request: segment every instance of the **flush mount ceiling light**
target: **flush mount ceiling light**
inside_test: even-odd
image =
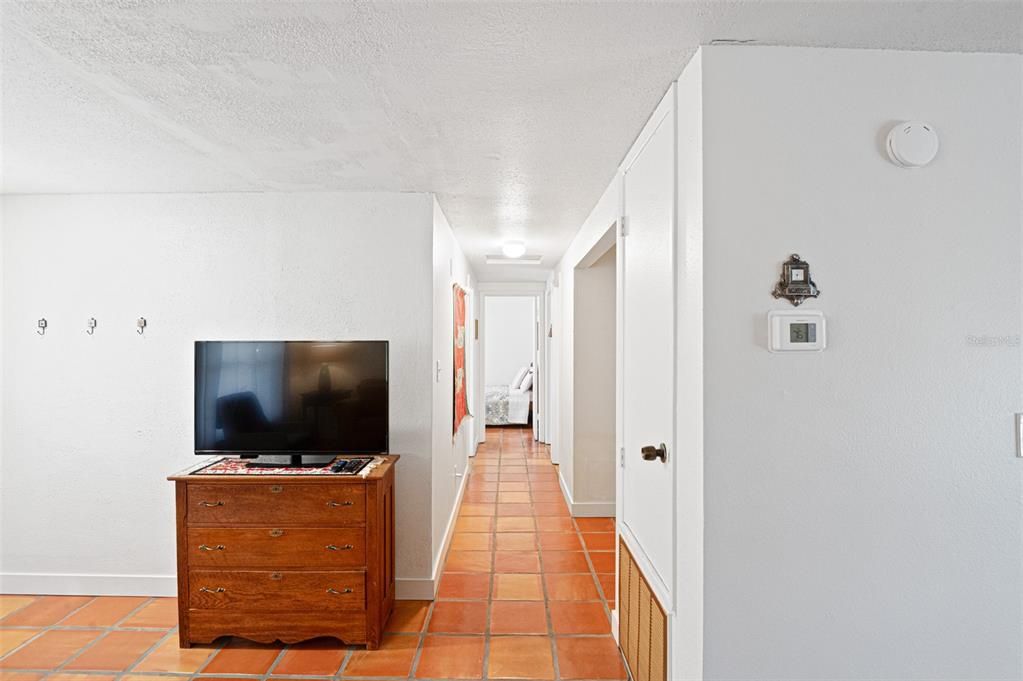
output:
[[[520,258],[525,254],[526,248],[525,242],[518,240],[506,241],[502,246],[502,251],[505,257],[510,258]]]

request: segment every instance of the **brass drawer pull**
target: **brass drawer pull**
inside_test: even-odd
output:
[[[225,545],[221,544],[214,546],[210,546],[206,544],[202,544],[198,547],[200,551],[221,551],[226,549]]]
[[[327,588],[326,591],[327,593],[336,595],[347,594],[353,593],[353,589],[349,588],[342,589],[341,591],[331,588]]]
[[[331,551],[346,550],[350,550],[354,548],[352,544],[346,544],[340,547],[333,544],[329,544],[325,546],[326,549]]]
[[[217,507],[224,506],[224,502],[222,501],[211,502],[203,500],[205,501],[200,501],[198,505],[202,507]]]
[[[332,500],[327,502],[327,505],[331,507],[342,507],[353,506],[354,502],[350,500],[346,500],[342,502],[338,502]]]
[[[199,588],[199,592],[212,593],[223,593],[227,590],[223,587],[219,587],[212,589],[204,586]]]
[[[270,493],[282,493],[284,488],[280,485],[274,485],[269,488]]]
[[[284,531],[280,529],[272,529],[268,534],[272,537],[279,537],[284,535]]]

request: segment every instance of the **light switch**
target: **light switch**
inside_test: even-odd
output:
[[[1023,413],[1015,413],[1015,433],[1016,453],[1017,457],[1023,458]]]

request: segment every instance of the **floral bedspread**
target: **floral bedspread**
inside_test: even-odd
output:
[[[508,399],[509,391],[508,386],[487,386],[485,391],[486,413],[486,425],[506,425],[510,423],[508,419],[509,407]]]

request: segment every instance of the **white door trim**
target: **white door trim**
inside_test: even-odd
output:
[[[476,372],[475,383],[477,387],[474,407],[477,417],[477,445],[485,440],[486,417],[484,368],[485,358],[486,299],[490,297],[530,297],[534,299],[534,322],[538,333],[542,333],[544,321],[548,314],[546,307],[546,282],[478,282],[475,290],[477,299],[477,318],[479,325],[479,337],[476,346]],[[534,394],[533,431],[536,438],[547,426],[547,404],[541,403],[543,412],[537,411],[536,395],[546,391],[550,378],[543,351],[544,343],[537,337],[533,350],[533,361],[537,368],[538,384],[534,384]]]
[[[626,250],[628,246],[628,217],[625,177],[661,125],[671,124],[673,128],[674,163],[673,198],[671,207],[672,297],[671,319],[667,321],[672,333],[672,401],[677,405],[678,375],[677,344],[678,262],[675,256],[677,247],[678,207],[677,169],[678,163],[677,116],[675,116],[677,83],[673,82],[646,124],[620,166],[616,181],[619,185],[619,213],[624,219],[624,230],[619,224],[618,237],[618,309],[617,408],[618,422],[616,427],[619,458],[624,454],[624,407],[625,378],[624,371],[626,310],[624,305],[627,277],[624,268]],[[677,534],[673,531],[671,553],[673,557],[670,574],[660,575],[640,544],[624,524],[623,466],[619,465],[616,477],[616,529],[626,542],[644,573],[651,588],[671,619],[675,609],[674,589],[677,582],[677,563],[678,541]],[[677,523],[677,465],[672,465],[672,522]],[[670,449],[674,449],[678,441],[677,420],[673,417],[670,430],[671,436]]]

